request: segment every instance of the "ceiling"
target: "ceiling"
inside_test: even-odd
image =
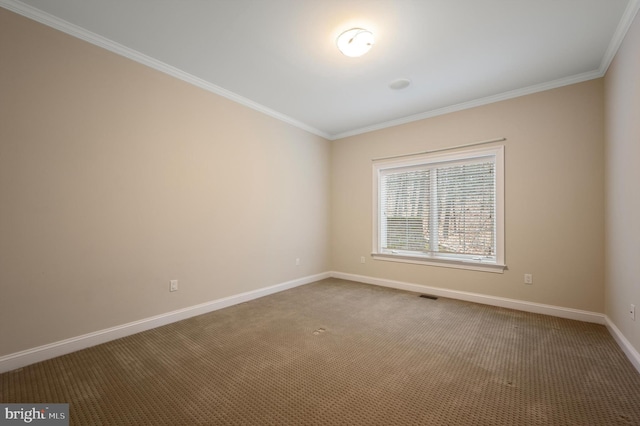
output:
[[[328,139],[339,138],[603,76],[639,8],[639,0],[107,0],[0,0],[1,6],[219,94]],[[372,30],[377,42],[367,55],[359,58],[347,58],[336,49],[335,39],[342,31],[354,27]],[[401,77],[412,81],[406,89],[392,90],[388,84]]]

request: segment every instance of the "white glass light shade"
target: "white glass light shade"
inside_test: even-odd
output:
[[[372,32],[365,29],[357,28],[353,28],[342,33],[337,39],[337,46],[343,54],[349,57],[358,57],[368,52],[374,43],[374,38]]]

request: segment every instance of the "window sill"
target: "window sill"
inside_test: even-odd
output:
[[[433,258],[409,256],[404,255],[392,254],[372,253],[372,258],[376,260],[425,265],[478,271],[496,273],[503,273],[506,268],[506,265],[491,263],[483,263],[479,261],[465,261],[441,258]]]

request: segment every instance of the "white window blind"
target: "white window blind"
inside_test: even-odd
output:
[[[488,149],[450,155],[441,155],[374,165],[377,190],[376,211],[377,224],[374,239],[377,243],[373,254],[422,259],[440,259],[458,262],[470,262],[501,265],[503,261],[503,251],[500,243],[502,224],[501,206],[502,168],[502,150]]]

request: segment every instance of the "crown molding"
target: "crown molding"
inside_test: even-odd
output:
[[[0,6],[6,9],[87,42],[179,79],[193,85],[260,112],[298,128],[326,139],[330,139],[330,135],[322,131],[265,106],[179,69],[156,59],[78,26],[35,8],[15,0],[0,0]]]
[[[193,75],[120,44],[16,0],[0,0],[0,6],[21,15],[132,60],[201,88],[320,137],[332,141],[371,132],[463,110],[582,82],[604,76],[640,8],[640,0],[630,0],[597,70],[571,76],[502,93],[412,115],[336,134],[330,134],[309,125]]]
[[[449,106],[377,124],[357,129],[334,135],[332,135],[331,140],[335,140],[383,129],[459,111],[489,104],[535,93],[553,89],[590,80],[602,77],[604,75],[598,70],[596,70],[555,80],[510,91]]]
[[[337,140],[370,132],[438,116],[471,108],[535,93],[603,77],[606,73],[621,45],[640,8],[640,0],[629,0],[626,8],[599,66],[598,70],[579,74],[560,79],[507,92],[429,111],[401,118],[332,135],[330,140]]]
[[[622,43],[640,8],[640,0],[630,0],[625,11],[611,40],[607,50],[603,56],[599,70],[601,77],[605,75],[609,67],[620,47]]]

